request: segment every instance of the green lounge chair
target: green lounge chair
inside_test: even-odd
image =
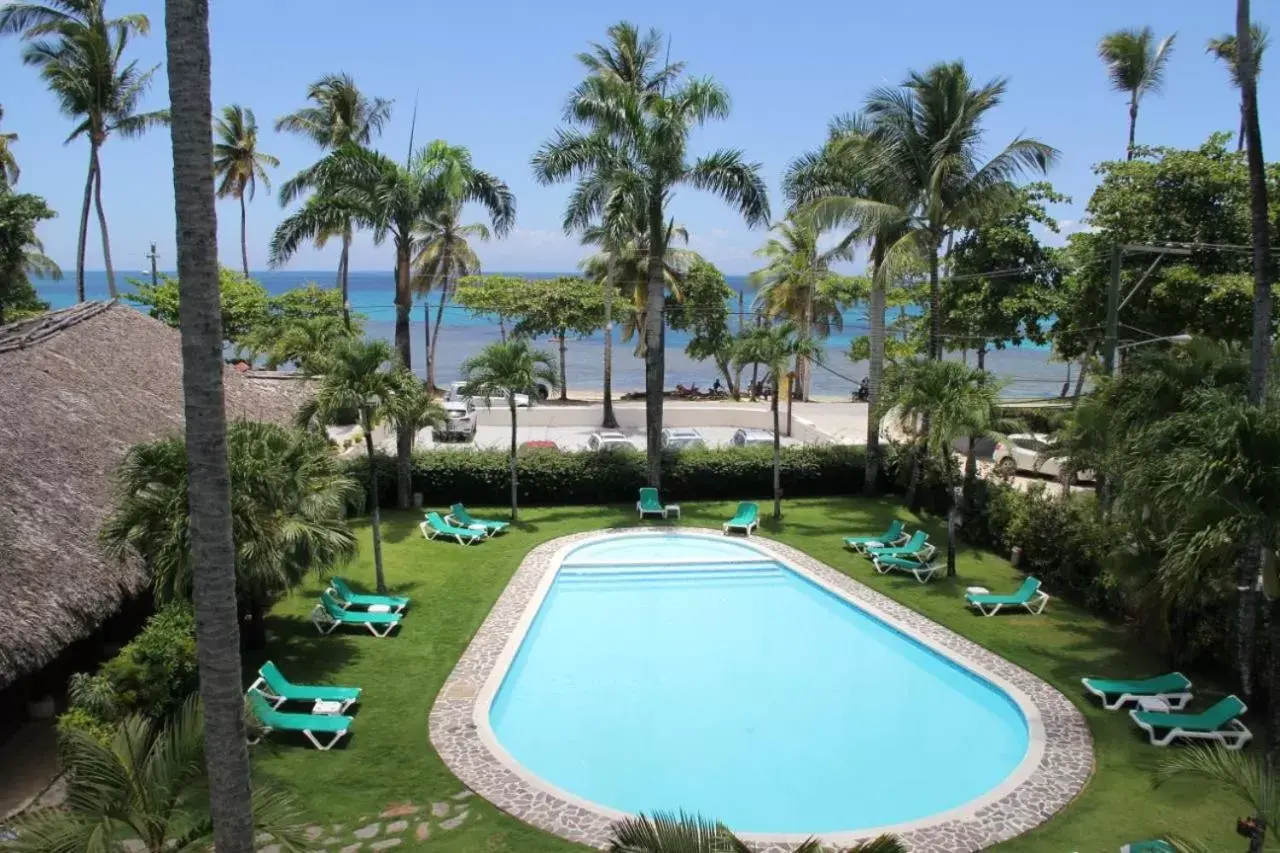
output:
[[[1157,677],[1135,680],[1112,680],[1087,677],[1081,679],[1085,688],[1101,699],[1103,707],[1109,710],[1117,710],[1130,701],[1136,704],[1140,698],[1158,698],[1167,703],[1172,710],[1180,710],[1193,698],[1190,689],[1192,684],[1181,672],[1172,672]]]
[[[744,501],[739,503],[736,513],[730,520],[723,525],[723,531],[726,535],[735,530],[741,531],[748,536],[759,526],[758,516],[759,512],[757,504],[753,502]]]
[[[869,557],[882,556],[889,556],[911,560],[922,564],[931,560],[936,552],[936,548],[927,541],[927,534],[922,530],[917,530],[904,545],[888,547],[877,547],[869,546],[864,549],[863,553]]]
[[[846,546],[860,553],[865,553],[868,548],[885,548],[899,546],[907,541],[909,536],[905,533],[903,521],[894,519],[883,534],[876,535],[847,537],[843,540]]]
[[[329,590],[344,609],[355,607],[363,608],[386,607],[390,612],[401,613],[410,602],[409,597],[357,593],[351,589],[343,578],[334,575],[329,582]]]
[[[312,685],[296,685],[289,682],[272,662],[268,661],[260,668],[258,679],[249,686],[248,691],[259,694],[264,698],[276,709],[288,701],[309,703],[322,702],[338,703],[340,707],[338,713],[343,713],[358,700],[361,692],[360,688],[339,687]]]
[[[895,570],[909,572],[922,584],[927,582],[943,568],[931,560],[923,563],[890,555],[883,555],[877,554],[872,557],[874,568],[883,575]]]
[[[432,540],[442,537],[452,537],[461,545],[476,544],[488,538],[487,532],[454,526],[444,521],[437,512],[429,512],[419,526],[425,538]]]
[[[636,504],[636,508],[642,519],[650,515],[657,515],[662,518],[666,518],[666,508],[660,503],[658,489],[650,487],[644,487],[639,489],[639,499]]]
[[[1178,738],[1213,740],[1229,750],[1240,750],[1251,738],[1253,733],[1238,719],[1247,709],[1245,703],[1232,694],[1204,711],[1197,713],[1166,713],[1130,709],[1130,716],[1138,726],[1147,732],[1151,743],[1158,746],[1166,746]],[[1164,736],[1158,736],[1156,731],[1165,731]]]
[[[1021,606],[1034,615],[1041,614],[1050,597],[1040,589],[1041,583],[1036,577],[1028,577],[1013,595],[998,595],[986,593],[968,593],[965,597],[967,604],[976,608],[986,617],[993,616],[1006,606]]]
[[[261,735],[264,736],[274,730],[300,732],[319,750],[328,751],[347,733],[352,722],[352,717],[340,715],[321,715],[283,712],[276,710],[264,696],[256,690],[251,689],[247,694],[253,715],[257,718],[262,728]],[[318,735],[332,735],[326,743],[322,743]],[[257,743],[262,737],[250,738],[250,743]]]
[[[509,522],[497,520],[477,519],[472,517],[462,503],[454,503],[450,509],[450,514],[445,516],[445,521],[455,526],[471,529],[483,528],[487,536],[492,536],[504,532],[509,526]]]
[[[330,633],[340,625],[353,625],[366,627],[375,637],[384,638],[401,622],[402,613],[385,613],[349,610],[343,609],[326,590],[320,594],[320,601],[311,612],[311,618],[320,633],[326,635]]]
[[[1125,845],[1120,848],[1120,853],[1175,853],[1175,849],[1169,842],[1162,840],[1144,840],[1146,841],[1133,842]]]

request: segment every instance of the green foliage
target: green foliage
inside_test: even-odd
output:
[[[65,712],[59,715],[56,722],[56,728],[60,746],[81,738],[88,738],[102,744],[109,743],[113,730],[113,725],[87,709],[73,705]]]
[[[712,264],[699,257],[694,260],[681,283],[682,301],[668,306],[667,321],[671,329],[690,333],[685,352],[694,360],[712,359],[733,394],[737,394],[736,377],[731,368],[735,338],[730,326],[728,302],[735,294],[720,271]]]
[[[219,268],[222,332],[224,340],[234,344],[239,343],[265,322],[269,315],[267,291],[261,284],[239,272],[226,268]],[[126,299],[143,307],[150,316],[175,328],[179,328],[179,282],[176,277],[160,276],[158,283],[154,286],[149,282],[130,280],[136,293],[124,295]]]
[[[599,284],[577,276],[564,276],[547,279],[530,279],[498,275],[468,277],[461,280],[455,297],[457,302],[479,316],[496,314],[513,324],[515,334],[529,336],[576,334],[582,336],[588,335],[603,326],[603,291]]]
[[[41,221],[54,218],[56,214],[41,197],[29,194],[12,193],[4,182],[0,182],[0,323],[12,321],[48,310],[50,305],[38,298],[28,278],[33,266],[37,272],[48,268],[37,260],[42,257],[40,242],[36,235],[36,228]]]
[[[351,337],[358,337],[363,333],[364,316],[352,313],[349,328],[344,319],[342,292],[333,288],[323,288],[313,282],[268,298],[266,317],[237,343],[242,350],[263,358],[268,369],[275,369],[282,364],[293,364],[298,370],[308,373],[320,373],[324,360],[337,343]]]

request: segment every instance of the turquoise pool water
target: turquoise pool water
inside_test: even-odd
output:
[[[1003,691],[741,542],[687,536],[622,536],[584,545],[567,555],[490,707],[490,723],[501,746],[527,770],[563,790],[604,806],[628,812],[682,809],[722,820],[738,832],[822,833],[873,827],[924,818],[966,803],[998,786],[1020,763],[1028,750],[1028,728],[1022,713]]]

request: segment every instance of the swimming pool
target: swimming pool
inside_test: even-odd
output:
[[[505,671],[498,671],[486,718],[496,744],[523,774],[537,778],[545,787],[609,811],[632,813],[682,809],[718,818],[739,832],[767,835],[833,834],[881,827],[911,825],[976,803],[1020,774],[1031,761],[1031,731],[1024,708],[1003,688],[769,554],[740,540],[686,534],[614,534],[565,549],[522,635]]]

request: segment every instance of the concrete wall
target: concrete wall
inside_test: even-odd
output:
[[[772,431],[772,414],[769,408],[758,406],[701,404],[691,405],[668,405],[664,407],[663,421],[665,427],[755,427]],[[601,406],[536,406],[518,410],[517,419],[520,426],[545,427],[599,427],[602,413]],[[615,405],[614,410],[620,428],[625,431],[643,431],[645,427],[645,408],[639,405]],[[824,444],[833,442],[832,437],[818,429],[812,422],[793,415],[791,436],[806,443]],[[482,426],[510,426],[510,414],[508,408],[495,406],[491,409],[477,408],[478,424]],[[780,413],[784,436],[786,414],[784,408]]]

